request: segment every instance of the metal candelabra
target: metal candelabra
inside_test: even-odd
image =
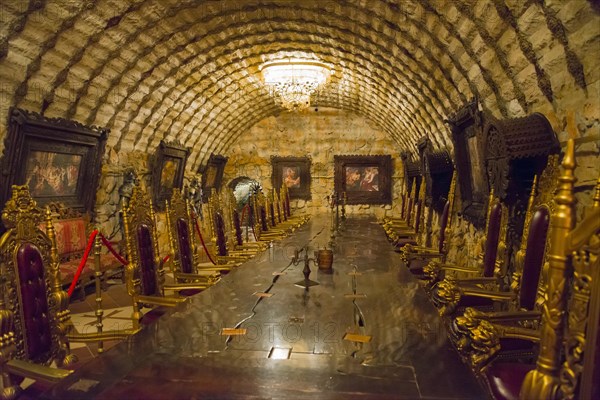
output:
[[[300,252],[304,251],[304,256],[303,260],[304,262],[304,266],[303,271],[304,279],[295,283],[295,285],[308,289],[309,287],[319,285],[319,283],[309,279],[310,273],[312,272],[309,265],[312,260],[314,265],[317,265],[317,262],[315,258],[309,258],[309,254],[308,247],[306,247],[299,250],[296,250],[293,258],[292,259],[292,263],[297,266],[301,260],[299,256]]]

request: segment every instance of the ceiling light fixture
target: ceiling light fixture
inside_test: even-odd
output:
[[[261,70],[264,81],[271,93],[282,107],[290,111],[299,111],[310,107],[311,98],[327,81],[331,73],[331,69],[328,65],[314,60],[294,59],[289,59],[286,61],[280,60],[266,63],[261,66]]]

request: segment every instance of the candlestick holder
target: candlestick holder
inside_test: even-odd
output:
[[[308,248],[303,248],[299,250],[296,250],[292,262],[294,265],[298,265],[301,260],[299,257],[300,252],[304,251],[304,256],[303,260],[304,262],[304,266],[303,271],[304,279],[295,283],[296,286],[302,287],[308,290],[308,288],[314,286],[319,285],[319,283],[315,281],[310,280],[309,277],[312,272],[310,268],[310,262],[313,262],[314,265],[317,265],[317,260],[314,258],[309,258]]]

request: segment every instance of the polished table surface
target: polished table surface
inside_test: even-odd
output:
[[[230,273],[215,286],[191,298],[190,302],[177,308],[140,332],[84,366],[45,394],[44,398],[67,399],[75,398],[212,399],[270,399],[274,398],[309,399],[485,398],[485,395],[447,342],[444,326],[423,291],[386,240],[384,232],[374,219],[353,217],[345,221],[335,239],[336,246],[332,273],[320,272],[311,262],[311,279],[320,284],[306,290],[294,284],[302,279],[303,261],[296,266],[290,262],[296,248],[309,247],[311,256],[331,239],[327,215],[313,218],[292,235]],[[245,335],[223,335],[223,328],[246,328]],[[366,342],[348,340],[347,333],[358,334],[357,340],[371,340]]]

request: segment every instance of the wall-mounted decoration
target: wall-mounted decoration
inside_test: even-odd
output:
[[[431,207],[440,213],[442,212],[448,196],[454,168],[449,152],[446,150],[441,150],[435,151],[430,139],[426,137],[422,137],[417,144],[419,151],[421,162],[421,169],[425,182],[425,203],[427,207]]]
[[[9,131],[5,141],[5,148],[1,164],[0,209],[10,196],[11,185],[28,185],[32,196],[41,207],[51,202],[59,202],[74,210],[91,213],[94,209],[96,193],[100,175],[102,160],[109,129],[85,126],[80,123],[59,118],[48,118],[36,113],[12,107],[9,117]]]
[[[228,158],[220,155],[211,154],[207,164],[203,168],[201,167],[198,172],[202,174],[202,187],[204,200],[207,201],[212,189],[220,190],[221,186],[224,169],[227,162]]]
[[[542,114],[537,113],[521,118],[498,120],[487,112],[479,110],[477,100],[473,100],[447,121],[451,125],[455,157],[465,217],[478,227],[483,227],[485,216],[485,204],[490,188],[494,188],[495,195],[510,206],[526,199],[534,176],[541,173],[546,164],[548,155],[558,153],[560,149],[557,138],[548,121]]]
[[[400,158],[401,156],[404,172],[404,184],[406,193],[410,193],[412,187],[414,181],[416,190],[415,193],[419,193],[420,186],[422,178],[421,166],[421,162],[414,160],[409,152],[405,151],[400,154]]]
[[[492,117],[484,118],[486,170],[490,187],[494,188],[494,193],[500,198],[514,204],[515,199],[509,197],[519,195],[527,199],[530,185],[534,175],[540,175],[545,168],[550,154],[558,154],[560,150],[559,142],[549,122],[544,115],[536,113],[520,118],[498,120]]]
[[[451,128],[455,159],[461,196],[463,217],[479,228],[483,228],[485,224],[487,199],[489,195],[488,179],[486,174],[484,152],[485,140],[483,126],[482,113],[478,108],[478,100],[474,100],[462,108],[447,120]]]
[[[272,184],[274,188],[279,189],[284,184],[288,187],[289,193],[291,199],[300,199],[309,200],[311,197],[310,185],[311,181],[310,169],[311,165],[311,157],[285,157],[271,156],[272,172]]]
[[[335,167],[334,176],[335,191],[338,193],[346,192],[347,198],[347,204],[391,204],[392,200],[391,191],[392,159],[390,155],[365,156],[354,155],[342,156],[335,155],[334,160]]]
[[[181,189],[182,187],[186,162],[191,152],[190,148],[184,147],[180,142],[165,142],[163,139],[160,143],[155,156],[155,162],[153,170],[152,182],[155,206],[159,210],[163,210],[166,200],[170,199],[174,188]]]

